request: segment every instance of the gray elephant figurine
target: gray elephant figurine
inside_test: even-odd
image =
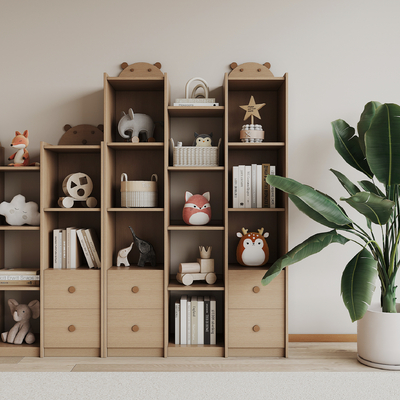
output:
[[[139,133],[147,134],[146,135],[148,142],[154,142],[155,140],[153,137],[155,125],[152,119],[146,114],[134,113],[131,107],[126,115],[126,113],[122,111],[122,116],[119,122],[118,127],[118,131],[121,137],[125,139],[130,139],[134,144],[140,141],[139,137]],[[129,136],[125,133],[130,130],[131,134]]]
[[[13,344],[22,344],[25,339],[26,344],[31,344],[35,342],[35,337],[32,331],[30,324],[30,320],[31,318],[35,319],[39,317],[40,311],[40,304],[38,300],[31,301],[28,305],[24,304],[19,304],[15,299],[9,299],[8,302],[9,307],[14,320],[16,322],[14,326],[7,332],[2,332],[1,337],[2,341]]]
[[[136,235],[132,228],[133,227],[129,227],[133,236],[134,243],[137,247],[140,253],[139,259],[137,265],[141,267],[144,267],[145,263],[148,262],[150,263],[152,267],[156,267],[156,255],[153,247],[150,243],[139,238]]]

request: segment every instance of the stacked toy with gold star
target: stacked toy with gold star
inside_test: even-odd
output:
[[[247,143],[253,143],[262,142],[264,139],[264,132],[260,124],[254,124],[254,117],[261,119],[259,111],[265,104],[265,103],[260,104],[256,104],[253,96],[252,95],[249,104],[247,105],[240,106],[240,108],[244,109],[246,112],[244,119],[245,120],[251,117],[251,124],[246,124],[242,126],[242,130],[240,132],[240,141]]]

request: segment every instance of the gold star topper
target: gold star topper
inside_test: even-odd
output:
[[[260,115],[258,111],[260,109],[267,104],[264,103],[260,104],[256,104],[253,96],[252,95],[250,101],[248,105],[240,106],[240,108],[244,109],[246,112],[244,119],[245,120],[249,118],[250,115],[251,117],[251,124],[254,124],[254,116],[259,119],[261,119]]]

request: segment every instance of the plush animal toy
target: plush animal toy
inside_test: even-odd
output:
[[[269,256],[269,248],[265,238],[269,236],[267,232],[263,234],[264,228],[259,229],[258,233],[254,232],[248,232],[248,229],[242,228],[243,234],[237,231],[237,236],[241,238],[237,247],[236,256],[238,261],[241,265],[248,266],[261,266],[268,262]]]
[[[194,195],[186,190],[185,195],[185,202],[182,214],[184,222],[189,225],[206,225],[210,221],[211,217],[211,207],[209,202],[210,200],[210,192],[206,192],[202,195],[198,194]]]
[[[30,318],[35,319],[39,317],[40,309],[40,304],[38,300],[31,301],[28,305],[24,304],[19,304],[15,299],[9,299],[8,302],[9,307],[14,320],[16,322],[14,326],[7,332],[2,332],[1,337],[2,341],[13,344],[22,344],[24,339],[27,344],[31,344],[35,342],[35,337],[32,331],[30,324]]]
[[[29,165],[30,160],[29,158],[29,154],[26,148],[28,147],[29,143],[28,134],[27,130],[22,134],[16,130],[15,135],[12,141],[11,146],[18,151],[9,157],[9,160],[13,160],[15,162],[8,164],[11,166],[25,166]]]
[[[209,134],[197,134],[195,131],[194,134],[195,139],[193,143],[193,146],[200,147],[211,147],[212,145],[212,138],[213,134],[212,132]]]
[[[10,225],[17,226],[21,226],[25,224],[32,225],[39,225],[40,221],[40,214],[38,210],[38,204],[32,201],[26,203],[24,195],[18,194],[12,199],[10,203],[4,201],[0,203],[0,215],[5,216],[6,222]]]

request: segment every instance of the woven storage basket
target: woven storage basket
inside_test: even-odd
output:
[[[217,146],[207,147],[185,146],[175,146],[172,137],[171,140],[173,151],[173,166],[219,166],[219,150],[221,139],[219,141]]]
[[[158,178],[156,174],[153,174],[150,181],[128,181],[128,177],[126,173],[122,173],[121,178],[121,206],[129,208],[130,207],[157,207],[157,182]]]

